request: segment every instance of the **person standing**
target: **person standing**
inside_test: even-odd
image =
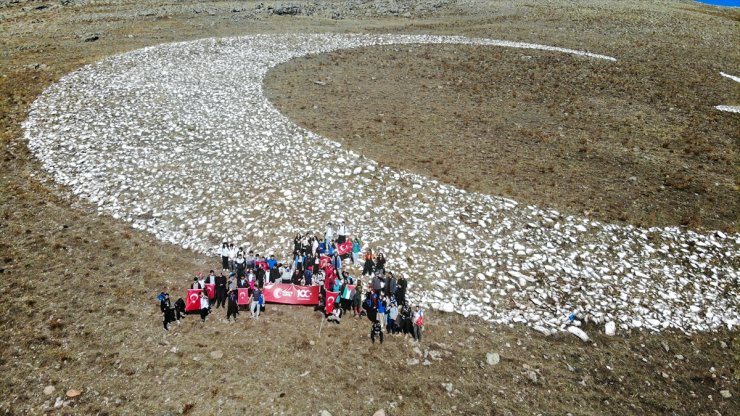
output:
[[[236,317],[239,312],[238,301],[238,297],[237,290],[229,290],[228,298],[227,313],[227,321],[231,322],[230,319],[233,315],[234,322],[236,322]]]
[[[390,298],[391,296],[395,297],[397,289],[397,282],[395,277],[393,273],[389,271],[385,287],[386,297]]]
[[[216,285],[215,290],[217,305],[216,303],[216,308],[225,308],[225,303],[227,291],[227,277],[222,273],[216,277]]]
[[[251,317],[254,319],[258,319],[260,314],[260,299],[262,295],[262,292],[259,287],[255,287],[252,293],[250,300],[250,305]]]
[[[390,307],[388,315],[387,332],[391,334],[396,334],[396,322],[398,315],[398,309],[396,303],[392,303]]]
[[[241,277],[245,275],[246,265],[247,267],[246,259],[244,258],[242,254],[238,254],[237,257],[234,262],[234,266],[236,270],[238,278],[239,277]]]
[[[324,237],[325,243],[325,247],[327,247],[327,251],[330,243],[333,239],[334,233],[333,227],[331,222],[329,222],[326,227]]]
[[[386,327],[386,309],[387,307],[385,295],[381,294],[378,300],[377,309],[377,319],[380,323],[382,327]]]
[[[402,273],[400,279],[398,280],[395,295],[397,302],[402,305],[405,303],[406,298],[405,300],[407,285],[407,281],[405,273]]]
[[[359,256],[361,251],[362,245],[361,238],[358,236],[352,239],[352,247],[351,260],[353,265],[357,264],[359,260]]]
[[[418,304],[415,308],[415,311],[412,317],[413,327],[413,337],[417,342],[421,342],[424,322],[423,321],[423,310],[420,310]]]
[[[337,228],[337,243],[340,244],[344,244],[347,238],[348,232],[348,228],[343,220],[342,220]]]
[[[222,267],[223,271],[229,269],[229,257],[230,251],[227,242],[223,242],[221,250]]]
[[[362,304],[362,288],[359,283],[352,291],[352,303],[353,317],[360,317],[362,312],[361,308]]]
[[[163,314],[163,325],[165,331],[169,331],[168,325],[175,320],[174,315],[174,311],[172,307],[170,297],[168,293],[165,293],[163,298],[160,303],[160,308]]]
[[[205,322],[206,318],[209,313],[210,305],[208,297],[205,291],[206,290],[202,290],[200,296],[200,316],[202,320],[202,322]]]
[[[229,248],[228,260],[229,262],[229,271],[231,272],[235,272],[235,261],[238,253],[238,249],[235,247],[233,243],[230,243]]]
[[[362,274],[365,275],[372,275],[374,271],[375,264],[374,263],[374,258],[373,254],[372,249],[368,249],[365,254],[364,257],[363,271]]]

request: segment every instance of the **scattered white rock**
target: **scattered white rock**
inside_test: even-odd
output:
[[[722,390],[721,389],[720,394],[723,398],[728,399],[732,397],[732,395],[730,391],[728,390]]]
[[[573,326],[568,326],[567,331],[581,339],[582,341],[587,342],[590,340],[589,336],[582,330],[580,328]]]
[[[610,321],[605,324],[605,334],[609,336],[614,336],[616,333],[616,326],[615,322],[611,321]]]
[[[486,360],[488,364],[492,366],[495,365],[499,364],[500,360],[500,355],[494,352],[490,352],[486,354]]]
[[[52,395],[55,391],[56,390],[54,386],[53,385],[49,385],[44,388],[43,393],[46,395]]]

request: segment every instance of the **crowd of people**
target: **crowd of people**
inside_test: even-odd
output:
[[[360,259],[363,244],[359,236],[350,239],[347,225],[343,221],[335,229],[332,223],[327,224],[324,236],[298,233],[293,240],[292,259],[286,262],[278,261],[274,255],[264,256],[251,250],[247,251],[224,241],[221,248],[221,261],[222,271],[218,274],[212,269],[206,277],[200,272],[192,280],[191,289],[200,289],[200,317],[203,323],[214,309],[225,308],[227,312],[226,320],[235,321],[240,312],[238,300],[238,289],[247,289],[249,294],[248,304],[250,316],[257,320],[266,307],[262,290],[266,283],[288,283],[297,285],[320,286],[319,302],[314,309],[323,313],[328,322],[339,324],[352,311],[352,318],[366,317],[372,322],[370,336],[373,344],[377,338],[382,344],[386,334],[409,334],[417,341],[421,341],[424,322],[424,311],[418,306],[412,309],[406,297],[408,284],[404,273],[397,279],[393,272],[386,270],[386,258],[383,252],[374,253],[371,248],[367,248]],[[185,311],[185,303],[181,298],[173,305],[168,295],[163,292],[160,296],[160,305],[163,315],[164,330],[169,330],[169,324],[175,321],[179,322]],[[205,289],[207,284],[215,285],[214,299],[209,299]],[[335,299],[327,297],[327,293],[338,293]]]

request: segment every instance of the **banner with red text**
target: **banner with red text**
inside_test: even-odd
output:
[[[320,286],[302,286],[290,284],[266,284],[263,289],[264,302],[290,304],[313,305],[318,305]]]

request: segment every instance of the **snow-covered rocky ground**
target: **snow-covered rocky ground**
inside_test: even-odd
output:
[[[167,242],[213,255],[223,239],[287,258],[295,231],[321,231],[326,221],[346,219],[353,233],[361,234],[367,246],[387,252],[390,269],[408,273],[416,301],[432,308],[478,316],[495,323],[521,323],[545,332],[567,329],[570,314],[625,330],[629,328],[678,329],[689,332],[736,326],[740,322],[738,273],[740,237],[719,232],[700,234],[675,228],[643,228],[599,223],[487,195],[466,192],[411,173],[384,167],[298,126],[277,111],[264,96],[261,83],[269,68],[297,57],[339,49],[397,43],[399,54],[419,43],[463,43],[547,50],[578,55],[586,59],[615,60],[606,56],[539,45],[455,37],[383,35],[262,35],[162,45],[112,57],[67,75],[38,98],[24,126],[30,148],[56,180],[99,207],[99,212],[121,218]]]

